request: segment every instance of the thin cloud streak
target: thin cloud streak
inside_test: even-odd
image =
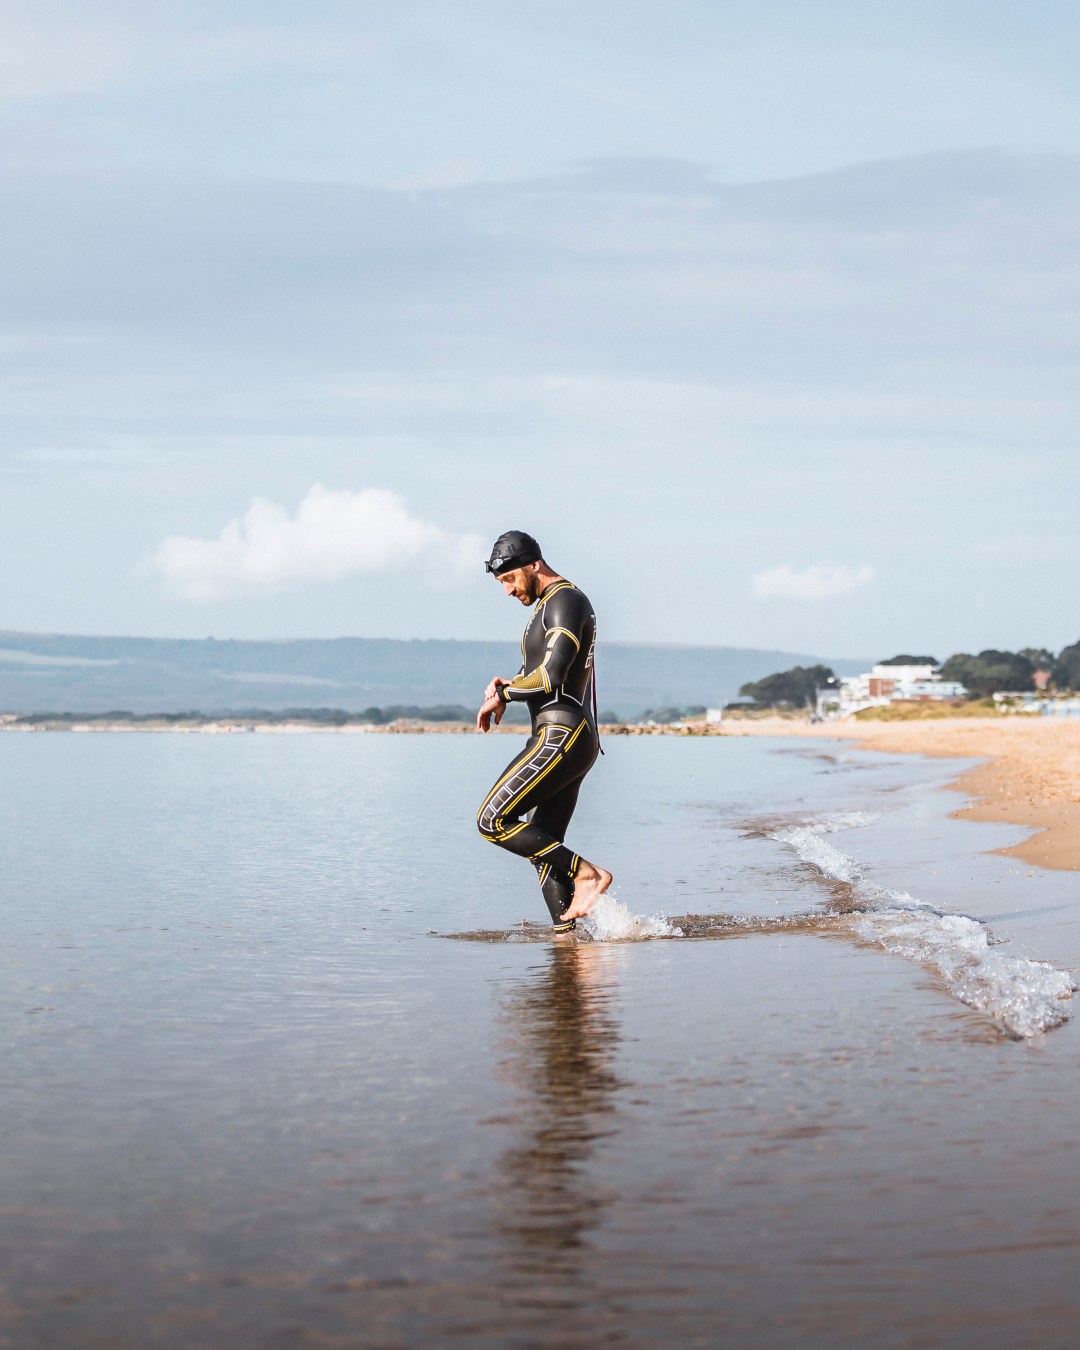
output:
[[[795,569],[787,564],[755,574],[752,580],[754,592],[758,597],[815,601],[836,598],[860,589],[870,584],[875,576],[874,569],[866,565],[855,567],[824,565],[815,565],[802,569]]]
[[[557,86],[575,91],[601,104],[626,112],[639,113],[671,119],[673,115],[660,100],[649,94],[633,89],[594,79],[571,77],[556,77],[554,82]]]

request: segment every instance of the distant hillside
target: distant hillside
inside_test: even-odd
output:
[[[475,704],[493,673],[513,674],[521,659],[515,642],[349,638],[270,641],[196,640],[52,635],[0,632],[0,711],[165,712],[192,710],[216,713],[255,708],[331,707],[354,711],[381,704]],[[633,716],[650,707],[695,704],[716,706],[735,697],[741,684],[796,665],[830,664],[839,674],[857,673],[869,663],[788,652],[718,647],[643,646],[607,643],[597,649],[599,703],[622,716]]]

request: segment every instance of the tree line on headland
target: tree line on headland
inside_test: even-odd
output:
[[[878,664],[886,666],[933,665],[944,681],[957,682],[965,687],[968,700],[982,699],[999,692],[1029,692],[1036,688],[1036,674],[1041,671],[1048,674],[1047,684],[1060,691],[1080,690],[1080,644],[1079,640],[1056,654],[1044,647],[1027,647],[1015,652],[987,648],[977,654],[961,652],[954,654],[941,664],[933,656],[900,654]],[[739,693],[761,707],[800,707],[813,706],[820,691],[836,685],[838,679],[830,666],[816,665],[808,667],[797,667],[742,684]]]

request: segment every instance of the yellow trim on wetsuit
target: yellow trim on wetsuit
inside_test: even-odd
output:
[[[557,745],[549,763],[522,786],[502,807],[493,822],[504,819],[522,798],[538,783],[563,762],[567,751],[571,748],[587,723],[583,720],[561,745]],[[525,768],[529,762],[546,746],[552,726],[546,725],[541,728],[538,743],[528,755],[515,761],[502,776],[487,795],[477,814],[478,824],[494,797],[502,786]],[[530,821],[520,821],[508,830],[501,830],[492,836],[492,842],[501,843],[513,837],[528,825]]]
[[[521,672],[506,685],[499,687],[498,696],[502,702],[508,704],[512,701],[506,692],[509,689],[524,693],[553,692],[547,666],[560,636],[566,636],[573,642],[577,651],[581,651],[581,644],[578,638],[569,630],[560,626],[546,631],[547,635],[544,661],[531,672]],[[524,656],[524,637],[522,647]],[[569,587],[573,583],[566,583]]]
[[[519,771],[523,766],[519,759],[515,759],[489,792],[477,813],[478,821],[491,800],[502,786]],[[540,730],[540,739],[532,754],[541,748],[545,742],[549,726],[544,725]]]
[[[563,589],[568,588],[575,588],[573,583],[563,578],[542,593],[537,602],[537,612],[556,594]]]
[[[530,779],[503,805],[493,820],[492,825],[502,820],[511,813],[521,798],[533,790],[535,786],[564,761],[566,750],[573,744],[585,723],[583,721],[571,736],[561,745],[557,747],[548,764]],[[478,823],[500,786],[522,770],[546,743],[549,727],[543,727],[540,742],[526,759],[515,761],[513,765],[490,792],[477,815]],[[500,830],[490,835],[491,841],[500,844],[512,838],[531,823],[526,820],[517,823],[509,830]]]
[[[558,747],[549,764],[536,775],[511,798],[500,813],[500,819],[510,812],[522,797],[532,790],[542,779],[559,766],[587,723],[584,718],[565,743]],[[523,821],[514,828],[499,835],[499,842],[510,838],[528,825],[529,821]],[[550,850],[546,848],[539,854],[529,855],[534,858]],[[555,841],[551,848],[560,846],[563,841]]]
[[[529,824],[529,821],[521,821],[511,829],[505,830],[496,835],[494,841],[500,843],[512,838]]]
[[[550,763],[536,775],[511,798],[501,814],[506,815],[518,801],[536,786],[548,774],[561,763],[562,753],[565,747],[561,747],[552,758]],[[530,822],[522,822],[523,826]]]
[[[545,669],[546,660],[543,664],[527,674],[518,675],[506,685],[500,687],[500,696],[503,702],[510,702],[505,693],[506,688],[521,692],[551,692],[551,685]]]
[[[588,725],[587,721],[583,716],[582,720],[574,730],[566,742],[561,748],[560,752],[564,754],[569,751],[584,728]]]

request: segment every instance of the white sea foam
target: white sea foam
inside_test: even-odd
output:
[[[958,1000],[993,1017],[1015,1037],[1027,1038],[1066,1022],[1071,1014],[1067,1004],[1076,986],[1069,975],[1043,962],[1004,955],[992,949],[987,927],[965,916],[928,912],[916,913],[887,910],[863,915],[855,925],[860,936],[877,942],[887,950],[934,969]]]
[[[790,846],[802,860],[813,865],[827,878],[855,884],[862,879],[861,870],[855,860],[836,848],[811,826],[799,826],[775,832],[772,837]]]
[[[802,860],[814,866],[825,878],[849,884],[860,912],[854,924],[859,936],[936,971],[956,999],[994,1018],[1011,1036],[1027,1038],[1064,1023],[1071,1015],[1068,1002],[1077,987],[1070,975],[1042,962],[1007,956],[992,949],[992,936],[986,925],[964,915],[944,913],[907,893],[878,885],[866,879],[858,863],[822,836],[867,823],[875,817],[857,821],[855,812],[776,831],[772,837],[790,846]]]
[[[681,937],[684,933],[662,916],[642,916],[631,913],[628,907],[609,893],[604,893],[584,918],[577,921],[595,941],[621,941],[668,937]]]
[[[824,834],[839,832],[862,827],[872,823],[880,818],[880,813],[863,811],[834,812],[826,816],[804,822],[805,827]]]

